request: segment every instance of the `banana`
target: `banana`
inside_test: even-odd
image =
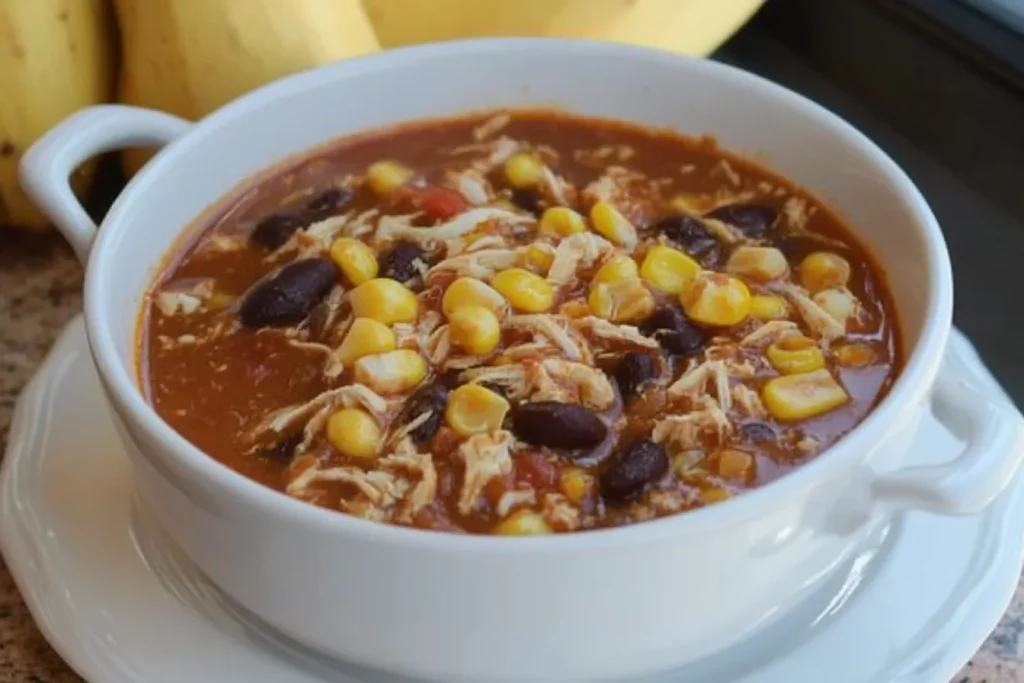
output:
[[[705,55],[711,52],[754,13],[765,0],[519,0],[512,2],[473,0],[362,0],[382,47],[477,36],[553,36],[595,39],[649,46],[696,55]]]
[[[49,224],[45,216],[21,190],[18,180],[18,166],[22,153],[45,131],[80,107],[107,101],[111,98],[114,72],[111,20],[104,0],[0,0],[0,153],[0,224],[35,231],[45,230]],[[83,190],[92,173],[92,164],[77,172],[72,184],[79,190]]]
[[[379,50],[375,34],[358,0],[116,0],[115,5],[121,35],[123,56],[119,82],[119,100],[125,103],[160,109],[190,119],[198,119],[245,92],[283,76],[332,61]],[[131,149],[125,156],[126,171],[132,175],[148,158],[151,152]]]

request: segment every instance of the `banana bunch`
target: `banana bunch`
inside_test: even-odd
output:
[[[513,2],[500,2],[496,0],[362,0],[382,47],[461,38],[489,36],[529,36],[574,37],[650,46],[695,55],[707,55],[744,23],[766,0],[517,0]]]
[[[45,131],[79,108],[109,100],[112,96],[114,37],[105,0],[0,0],[0,154],[0,225],[35,231],[46,230],[49,221],[22,191],[18,179],[18,166],[22,153]],[[87,164],[71,181],[78,190],[85,187],[93,168]]]
[[[190,119],[198,119],[245,92],[283,76],[346,57],[377,51],[378,42],[359,0],[114,0],[121,37],[123,61],[119,79],[119,99],[124,103],[159,109]],[[130,150],[125,157],[127,172],[134,173],[151,154],[146,150]]]
[[[124,103],[163,110],[196,120],[245,92],[283,76],[332,61],[393,46],[464,37],[526,35],[579,37],[647,45],[693,54],[707,54],[741,25],[765,0],[463,0],[0,0],[0,167],[0,224],[36,230],[45,228],[48,222],[19,188],[16,171],[21,154],[43,132],[80,107],[109,100],[115,94]],[[129,150],[124,157],[128,176],[148,160],[149,150]],[[87,164],[72,181],[79,190],[86,185],[92,168]],[[121,45],[121,65],[113,64],[117,35]]]

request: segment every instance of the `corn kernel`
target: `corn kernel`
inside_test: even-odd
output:
[[[844,389],[834,378],[827,369],[823,368],[809,373],[785,375],[771,379],[765,385],[762,391],[762,398],[767,409],[777,420],[784,421],[802,420],[828,412],[848,402],[848,395]]]
[[[697,275],[693,280],[686,282],[680,294],[680,301],[687,315],[699,323],[717,326],[731,326],[742,322],[749,314],[751,297],[747,286],[737,278],[717,273],[704,271]]]
[[[801,283],[811,293],[834,287],[843,287],[848,283],[851,273],[850,265],[842,256],[829,252],[813,252],[804,258],[799,267]]]
[[[330,257],[338,266],[347,280],[354,285],[358,285],[375,277],[378,272],[378,263],[374,254],[370,247],[364,243],[354,238],[343,237],[334,241],[330,248]]]
[[[518,189],[526,189],[536,186],[543,180],[545,167],[543,163],[533,154],[523,152],[514,154],[505,161],[504,168],[505,176],[511,186]]]
[[[541,274],[547,274],[554,260],[553,248],[545,248],[537,244],[532,244],[526,248],[522,257],[523,265],[527,268]]]
[[[507,303],[500,293],[489,285],[478,279],[467,277],[460,277],[449,285],[442,298],[442,311],[446,317],[450,317],[453,311],[460,307],[467,306],[484,306],[500,317],[505,310]]]
[[[350,292],[349,296],[353,314],[357,317],[372,318],[386,324],[401,322],[412,322],[417,318],[419,305],[418,299],[413,292],[397,281],[385,278],[375,278],[362,283]]]
[[[349,329],[337,350],[337,357],[344,365],[348,365],[365,356],[383,353],[393,350],[396,346],[396,337],[393,331],[385,324],[372,318],[356,318]]]
[[[426,375],[427,369],[425,360],[416,351],[409,349],[398,349],[383,353],[365,356],[354,362],[354,378],[356,382],[366,385],[378,393],[385,394],[402,393],[418,385]]]
[[[572,502],[578,505],[582,504],[593,492],[595,484],[595,479],[593,475],[581,468],[571,467],[563,470],[559,477],[559,486],[563,494]]]
[[[495,314],[488,308],[481,306],[463,306],[453,311],[449,318],[450,343],[472,355],[481,355],[488,354],[496,348],[500,340],[501,334],[501,325]]]
[[[638,276],[639,270],[635,260],[628,256],[620,255],[612,258],[602,265],[593,276],[591,284],[606,283],[630,279],[634,279]]]
[[[593,314],[616,323],[635,323],[644,320],[653,313],[656,305],[653,295],[647,290],[639,279],[635,278],[616,282],[600,283],[593,287],[588,297],[588,304]]]
[[[848,367],[860,367],[868,365],[874,362],[876,358],[876,354],[874,350],[870,345],[862,343],[854,343],[839,347],[834,350],[836,361],[841,365]]]
[[[377,453],[381,437],[381,431],[376,421],[366,412],[357,408],[343,408],[333,413],[328,419],[326,427],[326,436],[331,445],[344,456],[367,459],[375,457]]]
[[[767,282],[785,276],[789,270],[789,265],[783,253],[778,249],[773,247],[739,246],[732,252],[725,266],[725,271],[734,274],[744,276],[756,281]]]
[[[515,512],[493,528],[493,532],[500,535],[542,535],[554,533],[542,515],[532,510],[524,509]]]
[[[710,505],[726,501],[732,497],[732,495],[729,490],[721,487],[712,487],[701,491],[700,496],[701,500],[707,505]]]
[[[780,297],[768,295],[755,295],[751,297],[750,314],[753,317],[760,320],[772,320],[785,319],[788,315],[788,307],[785,301]]]
[[[466,437],[499,429],[510,407],[509,402],[499,394],[478,384],[465,384],[450,392],[445,411],[445,421],[458,435]]]
[[[795,335],[781,338],[767,347],[766,354],[770,364],[779,372],[783,374],[797,374],[811,372],[824,367],[824,355],[816,342],[802,335]]]
[[[397,162],[389,160],[383,160],[371,164],[367,170],[367,180],[372,190],[380,196],[387,196],[408,182],[413,177],[413,172],[405,166]]]
[[[559,308],[559,314],[572,319],[577,319],[587,317],[591,315],[591,311],[589,306],[585,300],[581,299],[573,299],[562,304]]]
[[[548,311],[554,303],[554,290],[551,284],[537,274],[521,268],[510,268],[496,274],[491,283],[494,288],[516,309],[530,313],[540,313]]]
[[[717,471],[720,476],[728,479],[745,481],[751,476],[754,465],[754,460],[752,455],[744,451],[733,449],[722,449],[718,454]]]
[[[682,289],[685,283],[697,276],[701,269],[700,265],[690,257],[681,251],[662,245],[652,247],[647,253],[640,268],[640,276],[655,288],[670,294],[678,294]]]
[[[539,231],[544,234],[566,236],[587,230],[583,216],[568,207],[556,206],[547,209],[543,212],[539,224]]]
[[[811,299],[836,320],[845,326],[848,320],[857,316],[858,302],[852,293],[845,289],[837,289],[829,288],[816,293]]]
[[[595,202],[590,211],[590,219],[595,232],[616,244],[631,248],[635,246],[637,241],[636,229],[627,218],[608,202],[600,200]]]

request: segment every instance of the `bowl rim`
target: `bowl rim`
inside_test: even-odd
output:
[[[272,82],[234,100],[202,119],[185,135],[162,149],[128,184],[107,213],[87,262],[84,292],[84,315],[94,361],[119,411],[180,465],[190,478],[197,477],[241,503],[261,508],[279,519],[344,534],[364,542],[447,551],[514,553],[548,553],[652,543],[691,532],[697,527],[722,526],[758,516],[758,509],[790,492],[811,488],[830,469],[840,469],[860,452],[870,452],[901,413],[920,404],[938,370],[950,330],[952,315],[952,280],[950,260],[939,224],[917,187],[887,154],[857,129],[822,106],[789,89],[731,65],[648,47],[590,40],[558,38],[483,38],[440,42],[398,48],[325,65]],[[294,93],[382,70],[423,68],[422,62],[430,58],[516,52],[541,50],[553,57],[569,52],[614,56],[637,63],[688,70],[710,80],[730,81],[753,91],[755,95],[815,119],[867,155],[883,179],[908,206],[914,216],[913,227],[924,235],[928,272],[928,306],[917,343],[906,350],[906,363],[886,396],[862,422],[819,455],[784,476],[723,503],[620,527],[525,537],[448,533],[375,522],[303,502],[251,480],[201,451],[167,424],[141,394],[133,368],[127,368],[117,355],[113,329],[105,325],[112,268],[108,265],[118,252],[118,240],[128,228],[123,214],[186,149],[203,139],[195,133],[241,117],[264,102],[288,97]]]

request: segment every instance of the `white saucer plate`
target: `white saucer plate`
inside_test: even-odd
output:
[[[257,621],[211,586],[171,544],[134,497],[131,470],[118,440],[90,358],[81,318],[70,325],[18,402],[0,480],[0,541],[7,564],[39,628],[68,664],[92,683],[180,683],[184,681],[231,683],[394,683],[400,680],[384,674],[359,670],[311,652]],[[951,519],[920,513],[905,514],[877,526],[874,542],[848,566],[829,590],[743,646],[657,681],[713,681],[719,683],[932,683],[951,679],[996,625],[1016,589],[1024,549],[1024,479],[1019,478],[989,509],[977,516]],[[939,463],[957,455],[962,444],[929,417],[924,417],[911,458],[918,464]],[[964,337],[954,333],[950,349],[997,395],[1005,396]]]

